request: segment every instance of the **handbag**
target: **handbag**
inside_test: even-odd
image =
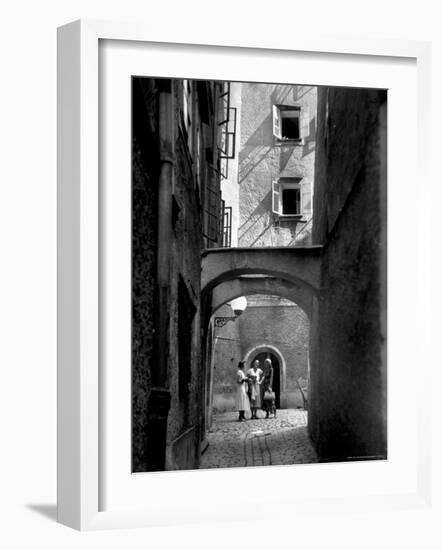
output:
[[[263,396],[264,401],[274,401],[275,399],[275,393],[271,391],[267,390],[264,393],[264,398]]]

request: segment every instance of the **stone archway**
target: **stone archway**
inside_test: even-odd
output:
[[[210,321],[216,310],[224,304],[240,296],[254,294],[271,294],[286,298],[300,306],[310,320],[313,309],[313,301],[320,288],[320,270],[323,247],[319,245],[306,247],[260,248],[219,248],[207,249],[202,252],[201,279],[201,301],[203,338],[207,338]],[[257,279],[246,278],[247,275],[259,275],[264,276]]]
[[[267,352],[271,354],[276,357],[279,363],[280,389],[280,396],[281,404],[285,403],[284,402],[284,393],[286,390],[286,362],[284,357],[280,350],[275,346],[271,344],[267,343],[263,343],[255,346],[249,349],[246,353],[243,360],[245,361],[248,368],[255,357],[263,353]]]
[[[278,296],[289,300],[300,307],[310,323],[313,312],[313,302],[320,289],[320,269],[323,246],[310,246],[309,247],[255,248],[219,248],[207,249],[202,252],[201,273],[201,309],[202,335],[205,353],[214,345],[213,338],[210,338],[210,327],[216,312],[221,306],[240,296],[258,294]],[[286,360],[272,342],[263,342],[259,346],[264,352],[266,348],[277,357],[280,365],[281,399],[284,408],[287,396]],[[212,395],[213,368],[206,356],[211,354],[204,353],[206,358],[204,371],[208,380],[207,388],[208,396]],[[207,417],[209,426],[211,417],[209,405]]]
[[[282,332],[277,335],[265,332],[261,335],[251,336],[247,329],[238,342],[247,342],[242,344],[242,354],[235,356],[246,361],[248,369],[253,358],[259,354],[267,352],[273,355],[279,365],[280,383],[280,408],[300,408],[304,402],[299,391],[297,380],[308,384],[309,376],[308,372],[309,352],[309,334],[311,319],[306,306],[309,302],[300,303],[295,301],[293,293],[293,284],[282,281],[285,291],[278,292],[275,286],[272,286],[273,293],[268,293],[267,278],[251,279],[246,279],[247,289],[251,290],[248,281],[256,283],[255,292],[246,292],[247,296],[263,294],[275,298],[279,297],[290,301],[292,306],[297,306],[295,317],[292,322],[285,317]],[[228,281],[217,286],[212,293],[212,303],[219,306],[214,310],[212,306],[209,326],[213,326],[214,320],[219,310],[227,302],[238,296],[238,291],[246,288]],[[208,384],[207,393],[210,397],[216,395],[215,408],[218,411],[226,410],[227,402],[227,397],[220,389],[219,378],[217,384],[217,390],[213,392],[214,366],[211,362],[207,367]],[[293,345],[286,345],[291,339],[286,333],[296,326],[300,327],[299,323],[304,323],[304,327]],[[240,337],[230,333],[221,335],[222,343],[215,339],[207,343],[209,347],[221,344],[232,346],[223,341]],[[212,407],[207,408],[208,426],[211,421]],[[282,347],[277,343],[282,334],[286,334],[282,338]],[[225,364],[226,357],[222,357],[222,361],[215,364]],[[282,282],[275,280],[270,284],[277,285]],[[241,316],[238,323],[242,323],[245,317]],[[216,292],[219,287],[223,287],[221,293]],[[303,357],[305,348],[307,356]],[[244,315],[247,317],[248,307]],[[295,294],[300,290],[295,288]],[[252,327],[257,325],[252,323]]]
[[[238,278],[242,275],[252,274],[260,274],[282,279],[305,288],[312,294],[316,294],[320,286],[320,269],[323,246],[309,246],[311,247],[255,248],[216,248],[204,250],[202,254],[201,289],[203,293],[209,292],[222,282]]]
[[[304,311],[310,320],[312,309],[312,294],[310,290],[302,286],[289,281],[278,278],[270,277],[251,278],[239,277],[235,279],[228,280],[218,284],[212,291],[212,315],[218,309],[228,302],[241,296],[248,296],[258,294],[279,296],[295,303]]]

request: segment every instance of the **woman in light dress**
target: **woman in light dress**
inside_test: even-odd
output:
[[[261,394],[261,384],[263,380],[263,372],[259,365],[260,365],[259,360],[256,359],[253,364],[253,365],[247,372],[247,377],[249,380],[249,389],[250,405],[252,414],[251,419],[257,419],[257,411],[261,406],[262,401]]]
[[[245,363],[241,360],[238,364],[238,368],[236,378],[236,384],[235,407],[239,414],[238,421],[242,421],[246,420],[245,413],[250,411],[250,406],[249,399],[247,393],[248,380],[244,372]]]

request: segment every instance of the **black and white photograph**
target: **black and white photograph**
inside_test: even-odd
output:
[[[387,89],[316,86],[309,84],[235,82],[132,76],[132,472],[273,466],[387,459]]]
[[[5,4],[3,32],[2,140],[2,346],[2,523],[0,546],[6,550],[143,549],[242,550],[252,545],[313,550],[439,550],[442,546],[442,427],[440,317],[442,306],[441,187],[439,175],[442,146],[442,39],[439,4],[434,0],[398,4],[381,0],[358,4],[352,0],[260,4],[252,0],[140,2],[22,0]]]

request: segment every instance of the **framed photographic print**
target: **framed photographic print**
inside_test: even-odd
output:
[[[415,208],[415,195],[430,201],[431,189],[425,160],[429,113],[425,83],[429,76],[429,45],[424,43],[302,38],[271,44],[215,41],[206,45],[185,36],[165,36],[136,25],[83,21],[59,28],[59,522],[81,529],[90,529],[238,519],[238,507],[242,518],[272,517],[337,508],[373,509],[425,505],[430,493],[428,401],[423,390],[431,366],[421,360],[427,337],[430,259],[421,243],[430,237],[423,210]],[[268,511],[268,499],[287,505]]]

